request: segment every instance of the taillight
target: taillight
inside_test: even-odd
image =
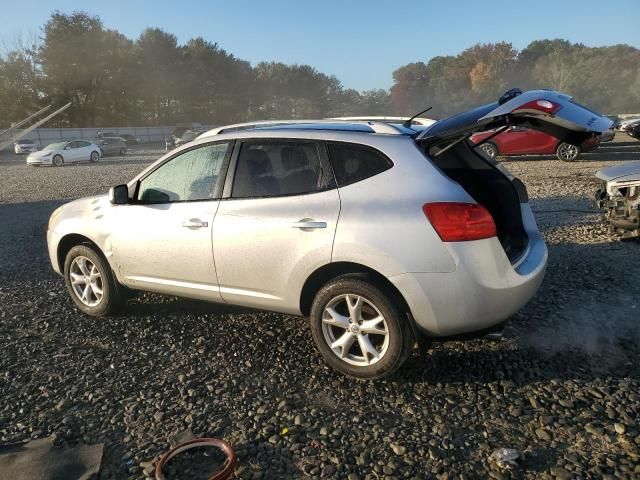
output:
[[[497,235],[495,223],[490,213],[482,206],[477,204],[465,203],[442,202],[440,203],[428,203],[423,206],[423,212],[442,240],[446,242],[455,242],[477,240],[493,237]]]
[[[544,99],[539,99],[528,102],[514,109],[511,113],[514,113],[525,110],[536,110],[550,115],[555,113],[561,109],[561,105],[551,101]]]

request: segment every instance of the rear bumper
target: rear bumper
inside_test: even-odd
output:
[[[538,231],[529,206],[525,203],[522,208],[524,222],[530,241],[528,251],[515,267],[509,261],[498,240],[494,238],[468,242],[446,244],[457,267],[452,273],[408,273],[388,278],[404,296],[418,327],[427,335],[435,337],[466,334],[487,329],[506,320],[520,309],[536,294],[543,280],[547,261],[547,249]]]

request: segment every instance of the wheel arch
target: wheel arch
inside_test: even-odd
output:
[[[103,257],[109,265],[110,263],[98,245],[93,240],[83,235],[74,233],[72,234],[68,234],[61,238],[58,244],[56,253],[58,265],[62,273],[64,274],[64,267],[66,256],[72,248],[78,245],[87,245],[93,247],[99,255]]]
[[[346,275],[362,276],[389,296],[399,309],[404,313],[411,313],[408,304],[401,293],[393,283],[388,280],[385,276],[373,269],[364,265],[358,263],[341,261],[342,262],[333,262],[318,268],[308,277],[303,286],[301,291],[299,305],[300,310],[303,316],[308,316],[311,310],[311,306],[314,298],[317,293],[326,283],[335,278]]]

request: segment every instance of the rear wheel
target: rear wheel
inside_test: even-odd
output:
[[[90,160],[91,162],[95,162],[99,161],[100,157],[100,155],[97,151],[93,151],[90,156]]]
[[[377,287],[362,279],[353,277],[340,277],[331,281],[320,290],[313,301],[310,318],[310,325],[314,342],[326,362],[335,369],[349,376],[366,379],[378,379],[389,375],[403,365],[412,351],[414,340],[410,326],[391,299]]]
[[[558,159],[564,161],[575,161],[579,159],[581,154],[581,150],[580,146],[570,144],[566,142],[562,142],[557,146],[556,154]]]
[[[55,155],[53,158],[53,164],[58,167],[63,165],[64,164],[64,160],[62,156],[60,155]]]
[[[115,312],[122,305],[123,297],[120,287],[107,261],[93,247],[86,245],[77,245],[70,250],[66,257],[64,267],[64,275],[68,291],[72,299],[78,308],[86,314],[99,317],[108,315]]]
[[[122,156],[126,155],[126,150],[127,152],[126,148],[122,147],[120,150],[120,155]]]
[[[498,155],[498,150],[495,144],[488,142],[484,143],[479,147],[491,158],[496,158]]]

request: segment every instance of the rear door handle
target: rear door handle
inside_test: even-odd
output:
[[[182,226],[186,228],[204,228],[208,227],[208,222],[200,220],[201,219],[195,218],[190,218],[192,219],[185,220],[183,221]]]
[[[303,229],[314,229],[325,228],[327,227],[327,223],[322,221],[308,221],[303,220],[296,222],[292,223],[292,227],[294,228]]]

